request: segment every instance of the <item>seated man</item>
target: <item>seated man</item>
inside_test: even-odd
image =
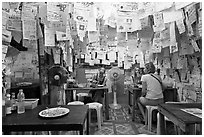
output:
[[[98,73],[95,75],[94,76],[92,81],[92,85],[93,87],[98,85],[102,85],[105,86],[106,84],[107,78],[106,80],[105,72],[105,68],[100,68]],[[91,90],[90,92],[92,95],[92,101],[96,102],[103,103],[104,91],[105,90],[100,90],[96,89],[98,90]]]

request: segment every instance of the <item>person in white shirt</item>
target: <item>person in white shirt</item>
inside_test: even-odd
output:
[[[142,83],[142,95],[139,99],[138,104],[140,110],[143,116],[144,120],[146,119],[145,116],[145,107],[146,105],[157,106],[159,104],[164,102],[163,98],[162,85],[162,81],[159,75],[155,74],[155,67],[153,63],[152,62],[148,62],[150,63],[145,64],[145,68],[144,69],[145,75],[142,75],[141,79]]]

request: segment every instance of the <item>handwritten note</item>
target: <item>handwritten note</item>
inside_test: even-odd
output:
[[[185,32],[185,26],[183,20],[184,19],[179,19],[181,20],[177,20],[176,23],[177,27],[179,31],[179,34],[181,34]]]
[[[161,12],[156,12],[158,13],[154,13],[153,16],[154,20],[154,24],[153,29],[154,27],[154,32],[161,31],[165,29],[165,26],[163,18],[163,13]]]
[[[36,32],[36,21],[34,20],[23,20],[23,39],[36,40],[37,39]]]

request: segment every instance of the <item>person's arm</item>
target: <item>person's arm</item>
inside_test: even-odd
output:
[[[144,75],[141,76],[142,88],[142,95],[140,96],[145,96],[147,91],[147,87],[146,76]]]
[[[144,81],[142,81],[142,95],[140,96],[145,96],[146,94],[147,87],[147,83]]]

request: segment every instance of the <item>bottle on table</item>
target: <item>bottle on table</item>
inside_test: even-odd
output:
[[[12,113],[11,110],[11,105],[12,107],[10,97],[11,97],[10,94],[6,94],[6,102],[5,100],[6,113],[7,115]]]
[[[15,111],[16,110],[16,106],[15,93],[12,93],[11,100],[11,105],[12,103],[11,110],[11,111]]]
[[[17,113],[20,114],[25,112],[25,108],[24,103],[25,96],[23,92],[23,89],[20,89],[18,94],[17,97],[18,102],[17,109]]]

